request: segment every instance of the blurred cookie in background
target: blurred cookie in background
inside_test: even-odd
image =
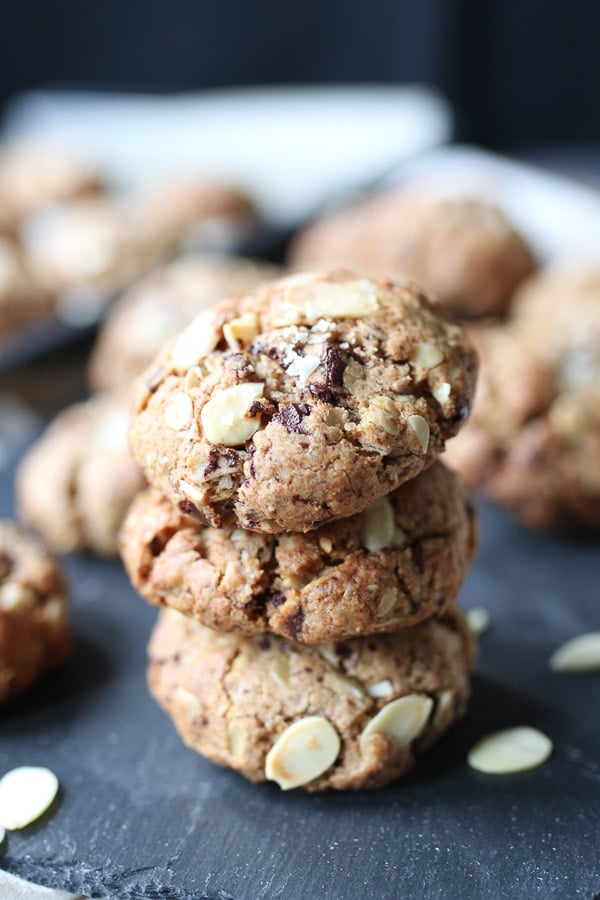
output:
[[[186,179],[165,181],[139,193],[134,202],[136,212],[145,227],[155,227],[183,249],[202,251],[231,251],[239,241],[249,236],[259,223],[259,213],[251,197],[241,187],[216,179],[190,177]]]
[[[11,700],[40,677],[45,672],[66,661],[71,652],[72,640],[68,618],[66,585],[58,564],[39,540],[34,538],[13,522],[0,520],[0,704]]]
[[[291,246],[290,263],[295,266],[349,265],[376,274],[388,274],[393,277],[412,277],[418,281],[455,315],[462,318],[477,318],[499,315],[505,311],[515,290],[535,269],[535,261],[529,247],[513,225],[497,207],[479,198],[464,196],[438,197],[416,189],[403,189],[382,193],[354,206],[325,216],[299,234]]]
[[[144,228],[127,203],[104,197],[55,206],[29,218],[25,224],[22,235],[25,258],[35,279],[45,290],[59,298],[57,311],[66,321],[80,322],[92,319],[115,291],[123,287],[159,263],[171,251],[170,240],[153,227]]]
[[[15,243],[0,238],[0,338],[10,334],[25,325],[45,315],[52,307],[52,296],[42,290],[35,282],[27,268],[21,252]]]
[[[225,258],[189,256],[177,260],[154,272],[131,287],[113,307],[100,333],[90,362],[89,379],[92,390],[112,391],[128,387],[152,360],[163,344],[185,327],[197,313],[212,306],[227,296],[249,291],[262,281],[277,277],[280,269],[266,263],[237,258]]]
[[[469,329],[480,355],[481,371],[471,418],[459,437],[450,441],[444,460],[470,484],[479,486],[485,495],[508,508],[525,523],[538,528],[561,527],[600,528],[600,265],[549,271],[530,280],[516,296],[511,321],[504,327]]]
[[[31,141],[6,145],[0,148],[0,234],[16,236],[23,220],[33,213],[55,203],[99,193],[104,189],[103,181],[99,173],[92,165],[78,158],[72,152],[50,145]]]
[[[88,550],[101,555],[115,555],[117,551],[117,533],[129,505],[135,495],[144,485],[143,477],[128,453],[127,436],[129,417],[127,400],[107,395],[94,395],[86,401],[67,408],[59,414],[25,456],[18,469],[16,483],[16,501],[20,517],[42,535],[51,548],[60,553]]]

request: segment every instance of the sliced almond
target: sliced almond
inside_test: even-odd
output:
[[[367,693],[374,698],[379,698],[389,696],[393,691],[393,687],[392,682],[388,679],[384,679],[367,685]]]
[[[202,425],[206,439],[213,444],[221,444],[234,447],[245,443],[260,428],[260,414],[248,418],[246,414],[253,401],[263,397],[264,383],[242,383],[217,392],[202,409],[201,416]]]
[[[398,590],[392,587],[388,587],[383,592],[378,605],[377,614],[379,618],[383,618],[396,604],[398,597]]]
[[[247,739],[247,729],[242,725],[234,720],[228,724],[229,749],[234,759],[240,759],[243,755],[246,747]]]
[[[600,632],[590,632],[578,636],[566,642],[553,653],[549,661],[549,666],[554,672],[571,673],[579,673],[600,671]]]
[[[214,325],[212,310],[205,310],[197,315],[182,333],[172,346],[170,352],[171,361],[178,367],[185,370],[194,366],[212,351],[217,346],[219,339],[219,333]]]
[[[53,802],[58,791],[59,783],[55,774],[50,770],[44,767],[21,766],[13,769],[6,773],[0,780],[0,826],[9,830],[22,829],[43,815]]]
[[[408,428],[414,432],[421,447],[423,453],[426,453],[428,449],[430,434],[429,426],[426,420],[420,415],[412,415],[408,417],[407,422]]]
[[[551,754],[553,747],[551,740],[539,730],[526,726],[521,726],[493,733],[480,740],[471,750],[468,755],[468,763],[473,769],[488,774],[509,774],[534,768],[545,762]]]
[[[267,779],[277,782],[282,790],[288,790],[308,783],[324,773],[335,761],[340,751],[341,741],[335,729],[327,719],[319,716],[309,716],[290,725],[277,740],[267,755],[265,765],[265,775]]]
[[[197,697],[193,693],[182,687],[177,687],[175,690],[175,694],[179,702],[185,707],[186,711],[191,717],[196,718],[202,714],[202,707]]]
[[[405,748],[421,733],[429,718],[433,707],[433,702],[431,698],[422,694],[411,694],[395,700],[385,705],[364,728],[360,740],[363,746],[370,737],[376,734],[381,734],[392,738],[397,749]]]
[[[290,689],[290,663],[288,655],[280,655],[275,658],[271,664],[271,673],[276,682],[282,687],[288,690]]]
[[[223,333],[228,346],[235,351],[251,342],[259,334],[259,324],[257,316],[252,313],[248,313],[232,320],[224,326]]]
[[[435,400],[442,406],[448,401],[451,395],[451,384],[448,382],[442,382],[431,389],[431,393]]]
[[[454,701],[454,691],[447,689],[442,692],[439,697],[436,706],[432,721],[433,727],[446,727],[449,723],[451,718]]]
[[[415,347],[410,361],[415,365],[428,370],[436,366],[444,360],[444,353],[434,344],[426,342],[418,342]]]
[[[319,275],[312,280],[291,283],[284,281],[280,282],[284,289],[280,312],[276,316],[276,326],[282,326],[304,322],[312,324],[321,319],[363,318],[372,314],[378,309],[377,289],[375,284],[366,279],[338,282],[323,280]]]
[[[466,615],[468,627],[472,634],[478,636],[488,629],[490,621],[490,616],[488,611],[482,607],[475,607],[467,611]]]
[[[399,434],[400,430],[400,423],[397,408],[393,401],[385,395],[377,395],[370,399],[368,406],[364,414],[365,420],[375,425],[380,427],[388,434],[395,436]]]
[[[337,673],[331,673],[331,679],[336,693],[343,693],[356,699],[362,699],[365,695],[365,691],[362,686],[357,680]]]
[[[371,552],[379,551],[389,546],[393,540],[395,523],[393,507],[388,497],[383,497],[371,504],[363,513],[360,533],[361,545]]]
[[[176,395],[165,408],[164,413],[164,418],[166,423],[169,428],[175,431],[180,431],[187,427],[191,422],[193,415],[193,406],[192,401],[186,392]]]

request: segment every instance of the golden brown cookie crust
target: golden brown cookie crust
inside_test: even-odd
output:
[[[326,525],[307,534],[260,534],[236,528],[218,529],[203,527],[151,490],[136,497],[121,531],[121,553],[133,585],[148,602],[172,607],[219,631],[241,630],[250,633],[270,632],[307,643],[323,643],[365,634],[387,632],[414,624],[432,615],[442,615],[455,598],[475,551],[476,527],[468,493],[449,471],[438,463],[358,515]]]
[[[66,586],[58,565],[38,540],[10,521],[1,521],[0,526],[0,704],[13,699],[45,672],[64,662],[70,654],[72,642],[67,613]]]
[[[412,767],[416,754],[430,746],[464,712],[469,694],[468,673],[473,665],[475,646],[462,614],[452,609],[442,619],[433,619],[397,633],[309,647],[271,636],[250,637],[217,633],[170,609],[162,612],[149,644],[149,685],[153,696],[170,715],[185,744],[217,763],[236,769],[252,781],[264,781],[267,754],[291,724],[314,716],[326,720],[339,736],[340,748],[335,760],[322,774],[302,785],[308,790],[380,788]],[[386,733],[363,735],[365,729],[385,706],[409,695],[427,705],[425,718],[414,737],[402,748]]]
[[[344,269],[329,273],[303,273],[260,288],[255,295],[227,301],[197,319],[162,354],[138,382],[129,445],[151,483],[184,511],[215,527],[224,526],[234,518],[241,527],[264,532],[309,531],[329,521],[354,514],[428,467],[463,423],[471,403],[477,369],[475,353],[461,329],[443,318],[438,308],[412,285],[370,280]]]
[[[94,395],[85,402],[73,405],[60,413],[24,457],[17,472],[16,490],[19,515],[29,525],[39,532],[54,551],[64,553],[87,549],[102,555],[116,555],[118,531],[128,507],[136,493],[144,487],[144,480],[138,467],[130,457],[127,446],[128,408],[125,399],[106,395]]]

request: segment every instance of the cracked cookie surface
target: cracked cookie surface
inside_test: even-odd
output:
[[[531,280],[515,298],[514,313],[507,325],[470,331],[481,357],[481,377],[471,418],[462,434],[450,443],[444,460],[472,485],[479,487],[489,498],[509,508],[520,519],[531,526],[543,528],[567,526],[600,529],[600,270],[597,266],[561,271],[549,271]]]
[[[259,288],[254,296],[231,299],[196,318],[180,336],[168,345],[137,383],[129,446],[151,483],[182,510],[217,528],[234,521],[246,529],[268,532],[309,531],[337,518],[353,515],[427,468],[443,449],[445,440],[457,433],[468,413],[476,376],[476,354],[460,327],[445,320],[439,309],[413,285],[370,280],[347,270],[325,273],[302,273]]]
[[[135,589],[152,604],[170,606],[219,631],[271,632],[307,643],[327,642],[363,634],[393,631],[443,613],[455,598],[475,551],[476,529],[468,494],[460,483],[440,462],[357,515],[328,524],[307,534],[260,534],[238,528],[218,529],[203,526],[151,490],[136,497],[121,531],[121,554]]]
[[[64,662],[70,654],[72,641],[67,612],[66,586],[58,565],[42,544],[13,522],[0,521],[0,703],[4,703],[19,694],[46,671]]]
[[[283,787],[303,786],[308,790],[378,788],[403,774],[413,765],[416,754],[430,746],[464,712],[469,696],[468,674],[474,662],[475,645],[458,610],[398,632],[309,647],[273,636],[248,637],[215,632],[172,610],[162,610],[150,642],[148,678],[152,695],[170,715],[185,744],[217,763],[236,769],[252,781],[276,780]],[[314,767],[310,758],[314,751],[326,751],[327,758]],[[299,759],[293,752],[298,749],[297,729],[303,729]]]
[[[24,522],[40,532],[52,550],[63,553],[87,549],[102,555],[115,555],[117,551],[117,534],[129,504],[145,483],[140,470],[130,456],[127,445],[129,414],[126,400],[109,395],[94,395],[86,401],[67,408],[58,415],[24,457],[17,472],[16,490],[19,513]]]

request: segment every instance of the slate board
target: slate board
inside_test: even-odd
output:
[[[591,900],[600,893],[600,675],[562,676],[547,671],[547,656],[563,639],[600,626],[600,557],[598,543],[532,533],[518,527],[502,512],[482,507],[482,548],[461,597],[465,606],[482,605],[491,610],[492,625],[482,639],[472,705],[466,719],[422,761],[414,775],[384,791],[310,796],[300,791],[284,794],[274,785],[251,786],[235,773],[217,768],[183,747],[166,717],[147,695],[144,678],[145,645],[156,613],[135,596],[118,563],[82,557],[67,559],[78,644],[73,662],[3,713],[0,723],[0,772],[19,764],[44,764],[56,771],[62,786],[59,804],[40,823],[8,836],[0,863],[8,871],[36,882],[102,898],[336,899],[345,898],[576,898]],[[530,773],[497,778],[478,775],[467,768],[464,755],[477,737],[489,730],[520,723],[538,726],[552,737],[557,747],[549,763]],[[11,514],[12,472],[0,474],[0,516]]]

